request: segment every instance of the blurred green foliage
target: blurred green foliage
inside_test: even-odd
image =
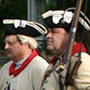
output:
[[[0,50],[3,50],[4,48],[4,29],[2,23],[3,19],[19,19],[17,18],[22,19],[27,19],[27,0],[2,0],[2,2],[0,4]]]
[[[3,65],[0,65],[0,70],[2,66]]]

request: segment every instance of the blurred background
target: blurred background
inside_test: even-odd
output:
[[[42,19],[41,15],[46,11],[52,9],[50,10],[61,9],[66,9],[70,7],[75,7],[77,2],[77,0],[0,0],[0,65],[2,65],[7,62],[9,61],[9,60],[6,55],[4,49],[4,30],[2,22],[3,19],[25,19],[31,21],[35,21],[40,23],[46,26]],[[43,55],[46,60],[49,61],[49,60],[52,56],[52,55],[46,48],[46,40],[45,36],[42,36],[34,38],[38,41],[40,47],[43,52]],[[82,10],[84,13],[85,7],[87,7],[86,14],[89,19],[90,19],[90,0],[87,0],[88,1],[87,5],[85,5],[86,1],[86,0],[83,0]],[[88,39],[87,43],[90,47],[90,39],[89,41]]]

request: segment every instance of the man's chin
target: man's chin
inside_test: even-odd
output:
[[[51,51],[54,49],[50,46],[47,46],[47,49]]]
[[[12,57],[12,55],[8,54],[7,53],[7,57],[11,59]]]

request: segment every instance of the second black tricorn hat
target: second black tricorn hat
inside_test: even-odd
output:
[[[47,29],[41,24],[36,22],[24,20],[16,19],[5,19],[4,18],[3,23],[5,30],[5,35],[19,34],[26,35],[27,36],[36,37],[47,34]]]
[[[50,10],[42,14],[42,17],[48,27],[52,28],[59,27],[65,28],[67,31],[70,31],[71,24],[74,16],[75,9],[76,8],[73,7],[69,8],[65,10],[53,10],[55,11]],[[82,11],[80,13],[78,26],[77,29],[81,31],[84,26],[84,29],[90,31],[90,21],[85,15]]]

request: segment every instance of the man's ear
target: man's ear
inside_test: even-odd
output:
[[[27,42],[22,45],[26,48],[27,47],[29,47],[29,43]]]

